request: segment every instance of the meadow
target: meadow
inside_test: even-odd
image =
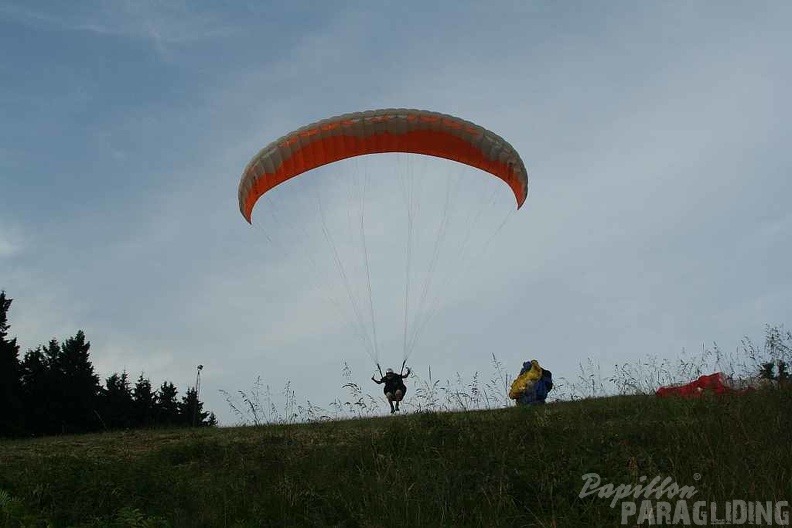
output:
[[[647,389],[662,372],[661,363],[646,362],[616,370],[617,375],[604,380],[584,366],[576,380],[558,380],[560,398],[541,406],[515,407],[502,402],[500,368],[495,359],[495,374],[485,382],[460,378],[456,381],[417,380],[412,407],[394,416],[368,416],[377,402],[348,380],[343,384],[349,396],[324,408],[298,403],[293,394],[282,409],[274,409],[264,386],[228,397],[243,419],[257,424],[226,428],[158,429],[0,441],[0,517],[4,526],[186,526],[547,526],[620,526],[622,511],[618,503],[600,493],[582,494],[587,475],[597,474],[601,485],[644,485],[657,477],[695,490],[695,500],[720,503],[736,500],[780,503],[792,499],[792,389],[789,383],[768,383],[750,393],[693,399],[657,398]],[[597,394],[607,388],[617,394]]]

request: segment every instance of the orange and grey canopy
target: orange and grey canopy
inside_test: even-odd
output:
[[[428,155],[451,160],[477,168],[497,176],[510,186],[520,208],[526,199],[528,183],[526,169],[519,155],[510,144],[496,134],[470,122],[448,115],[428,111],[405,109],[383,109],[347,114],[320,121],[299,129],[273,142],[258,153],[247,166],[240,181],[238,194],[240,210],[245,219],[250,222],[254,205],[262,195],[281,183],[309,170],[344,159],[369,154],[399,152]]]

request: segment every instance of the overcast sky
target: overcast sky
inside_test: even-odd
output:
[[[167,378],[183,389],[194,382],[195,365],[204,364],[202,398],[226,425],[235,421],[219,390],[249,389],[258,376],[277,391],[289,380],[298,399],[325,405],[344,394],[341,367],[348,362],[355,381],[379,396],[380,390],[367,380],[375,368],[349,298],[357,299],[365,332],[376,330],[381,365],[398,368],[403,357],[404,299],[411,298],[412,316],[428,321],[408,362],[420,375],[441,378],[492,372],[492,353],[513,372],[534,357],[560,377],[575,378],[579,363],[593,360],[606,368],[654,354],[669,358],[714,342],[734,350],[744,334],[760,339],[764,325],[791,322],[792,139],[792,2],[571,2],[291,1],[268,7],[266,2],[0,2],[0,286],[14,299],[9,320],[23,350],[85,330],[99,375],[126,369],[134,379],[142,372],[157,385]],[[237,188],[244,166],[263,146],[300,126],[341,113],[391,107],[428,109],[469,119],[499,134],[519,151],[530,173],[529,199],[519,212],[504,183],[456,164],[392,156],[329,167],[277,189],[257,204],[250,227],[238,211]],[[417,189],[415,252],[407,289],[405,189]],[[441,245],[435,233],[443,218],[456,222]],[[429,312],[415,309],[427,283]],[[426,280],[436,245],[441,256],[430,281]],[[351,278],[346,291],[334,251]],[[364,280],[367,253],[373,294]],[[444,197],[455,196],[448,213]]]

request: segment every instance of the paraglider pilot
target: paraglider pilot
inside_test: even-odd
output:
[[[407,390],[403,380],[409,376],[412,371],[407,367],[407,374],[396,374],[392,369],[388,368],[384,377],[378,380],[372,375],[371,380],[378,384],[385,384],[384,393],[389,403],[392,413],[399,411],[399,402],[401,402]]]
[[[512,384],[509,393],[509,398],[515,400],[517,405],[529,405],[544,404],[549,391],[553,389],[552,374],[549,370],[542,368],[536,360],[532,360],[524,363],[520,373]]]

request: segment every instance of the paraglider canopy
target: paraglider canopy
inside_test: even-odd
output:
[[[683,398],[697,398],[707,394],[714,394],[718,395],[729,394],[741,394],[753,390],[753,387],[740,387],[722,372],[718,372],[708,375],[703,375],[688,383],[676,385],[662,386],[656,390],[656,395],[659,397],[675,396]]]
[[[327,164],[360,155],[394,152],[421,154],[448,159],[484,170],[498,177],[509,185],[520,209],[526,198],[528,184],[525,166],[515,149],[498,135],[475,124],[449,115],[422,110],[402,109],[384,109],[346,114],[310,124],[286,135],[266,146],[248,164],[241,178],[238,193],[240,212],[250,224],[253,207],[261,196],[276,186],[300,174]]]

